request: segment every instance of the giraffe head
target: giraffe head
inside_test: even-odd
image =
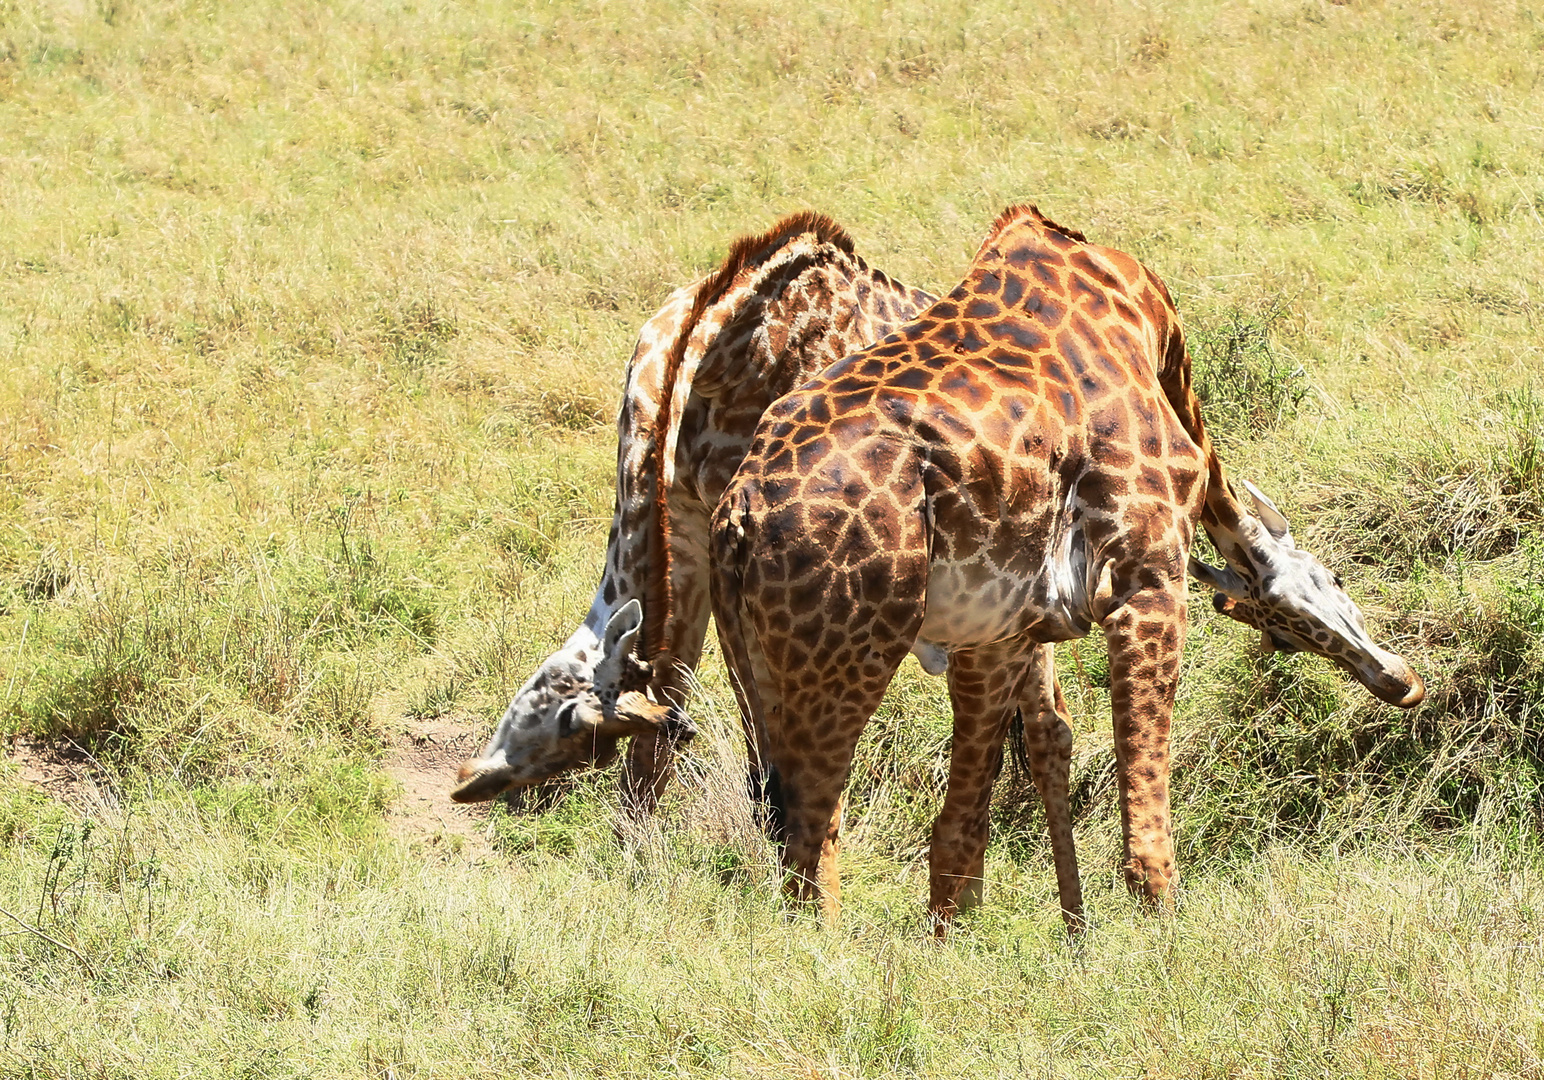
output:
[[[1344,591],[1340,577],[1327,569],[1314,555],[1295,546],[1287,518],[1253,484],[1243,482],[1255,513],[1239,512],[1236,524],[1221,526],[1213,536],[1229,565],[1220,569],[1191,558],[1190,574],[1215,590],[1214,605],[1219,612],[1261,631],[1263,651],[1307,651],[1326,657],[1353,676],[1380,700],[1408,709],[1424,700],[1425,684],[1401,657],[1380,647],[1369,637],[1362,612]]]
[[[663,732],[676,742],[688,741],[696,730],[679,709],[655,703],[644,693],[653,669],[631,653],[643,618],[640,603],[632,599],[609,618],[602,640],[589,645],[573,642],[550,657],[515,696],[481,757],[463,762],[452,798],[460,803],[489,800],[507,789],[531,785],[571,769],[607,764],[616,757],[619,738]]]

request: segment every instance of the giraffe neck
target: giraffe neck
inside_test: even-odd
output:
[[[734,467],[748,449],[755,420],[770,401],[836,359],[865,346],[911,319],[934,298],[893,280],[858,257],[846,232],[822,215],[804,212],[782,220],[764,235],[737,239],[719,270],[695,286],[690,309],[662,360],[658,402],[648,443],[647,463],[627,478],[634,487],[654,492],[642,550],[632,551],[630,565],[643,567],[644,655],[655,661],[673,659],[671,627],[677,579],[674,556],[678,503],[688,497],[677,468],[690,449],[682,445],[681,428],[692,393],[699,384],[727,409],[752,404],[745,431],[735,433]],[[705,549],[707,513],[696,522],[702,535],[686,538]],[[705,510],[711,511],[721,490],[699,492]],[[639,535],[622,529],[616,540],[633,543]],[[720,468],[720,489],[734,470]]]
[[[652,473],[654,458],[654,433],[662,396],[662,363],[689,312],[697,284],[677,289],[641,330],[626,372],[624,390],[617,420],[618,447],[614,506],[603,574],[584,620],[565,644],[564,651],[592,653],[591,664],[598,655],[598,647],[604,628],[613,614],[631,600],[646,601],[650,536],[654,529],[655,489]]]
[[[1235,496],[1202,417],[1201,404],[1193,389],[1189,354],[1175,322],[1159,375],[1161,388],[1184,428],[1203,453],[1208,476],[1206,495],[1201,515],[1201,526],[1226,562],[1236,570],[1254,577],[1253,567],[1259,564],[1259,537],[1262,527]]]

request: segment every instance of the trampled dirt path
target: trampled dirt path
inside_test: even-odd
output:
[[[91,755],[71,740],[42,740],[20,735],[10,737],[5,747],[5,758],[18,767],[17,778],[21,781],[41,788],[56,799],[78,809],[103,801],[108,792],[108,786]]]
[[[493,854],[487,835],[488,803],[461,805],[449,799],[459,763],[482,749],[469,718],[451,714],[429,720],[401,719],[389,750],[385,771],[403,786],[402,796],[388,812],[388,827],[392,834],[433,851],[445,858],[477,861]]]

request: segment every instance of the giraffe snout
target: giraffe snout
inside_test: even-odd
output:
[[[458,772],[459,785],[450,793],[452,800],[459,803],[486,801],[494,798],[511,786],[514,776],[514,768],[506,763],[491,766],[481,759],[470,759],[462,764]]]
[[[1369,669],[1356,667],[1342,663],[1370,692],[1381,701],[1402,708],[1413,708],[1425,700],[1426,686],[1420,676],[1398,655],[1377,650]]]

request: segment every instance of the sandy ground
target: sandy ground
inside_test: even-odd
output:
[[[38,786],[60,801],[80,810],[110,799],[111,789],[106,773],[89,753],[71,740],[44,740],[18,735],[12,737],[6,747],[6,758],[18,767],[17,778],[22,782]]]
[[[486,733],[475,731],[471,718],[454,713],[428,720],[403,719],[390,745],[384,771],[402,785],[402,795],[388,812],[388,827],[392,834],[446,858],[479,861],[493,852],[487,836],[488,803],[461,805],[449,799],[460,762],[476,754]]]

